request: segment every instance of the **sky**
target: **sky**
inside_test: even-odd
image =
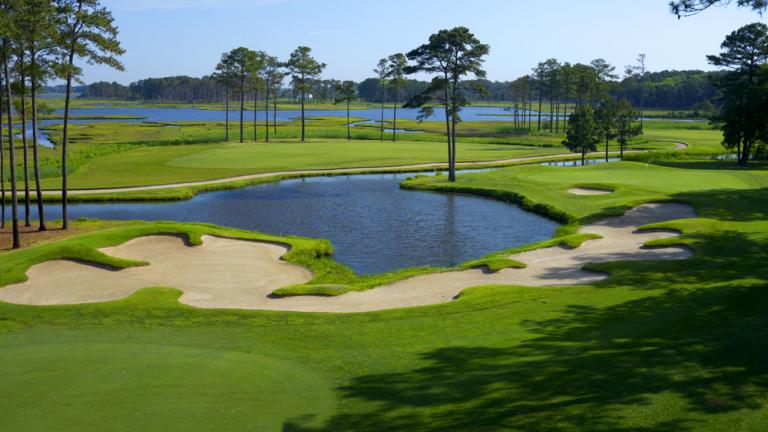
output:
[[[634,63],[638,53],[646,53],[647,70],[684,69],[712,69],[706,62],[705,55],[717,53],[725,35],[743,25],[765,19],[749,10],[734,7],[713,8],[693,17],[679,20],[669,12],[668,0],[442,0],[101,0],[113,13],[126,54],[122,58],[127,70],[121,73],[102,66],[84,66],[84,82],[115,81],[126,84],[143,78],[181,75],[202,76],[212,72],[222,52],[241,46],[264,51],[284,60],[299,45],[311,46],[315,58],[328,65],[322,77],[358,81],[371,76],[378,59],[397,52],[406,52],[425,42],[433,31],[460,25],[466,26],[483,42],[492,46],[485,64],[489,80],[508,81],[527,73],[540,61],[550,58],[576,63],[602,57],[622,71],[626,65]]]

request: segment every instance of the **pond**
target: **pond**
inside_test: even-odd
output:
[[[101,108],[77,108],[70,111],[73,116],[92,116],[123,115],[144,117],[144,120],[130,120],[133,121],[167,122],[190,121],[224,121],[226,112],[222,110],[216,110],[192,108],[156,108],[144,107],[138,108],[105,107]],[[509,112],[500,107],[465,107],[461,113],[462,121],[510,121]],[[312,109],[310,104],[304,114],[308,117],[346,117],[346,109],[318,110]],[[362,117],[369,119],[381,119],[381,111],[378,107],[373,109],[351,110],[350,115],[357,118]],[[300,110],[277,110],[277,121],[288,121],[300,117]],[[416,120],[418,115],[418,109],[398,108],[398,119]],[[425,120],[444,120],[444,111],[440,108],[435,108],[433,115]],[[245,109],[244,116],[245,121],[254,121],[252,106]],[[239,109],[230,108],[230,121],[239,121]],[[393,116],[392,106],[386,108],[384,114],[385,120],[391,120]],[[259,121],[264,121],[265,113],[261,105],[256,115]],[[273,118],[273,114],[270,109],[270,122]],[[63,115],[63,110],[59,110],[55,112]]]
[[[582,166],[581,159],[577,160],[572,160],[549,161],[539,164],[545,166],[570,167],[575,167]],[[587,165],[600,164],[608,162],[618,162],[622,160],[619,158],[609,158],[607,161],[603,158],[595,158],[591,159],[586,159],[585,164]]]
[[[201,194],[188,201],[164,203],[120,203],[71,205],[70,214],[72,218],[84,217],[123,220],[171,220],[187,222],[204,222],[280,235],[293,235],[330,239],[335,248],[335,259],[361,274],[371,274],[417,266],[452,266],[496,251],[551,238],[558,226],[555,222],[503,202],[474,196],[402,190],[398,185],[407,174],[376,174],[296,179],[239,189]],[[48,218],[60,218],[59,205],[51,205],[47,207]]]

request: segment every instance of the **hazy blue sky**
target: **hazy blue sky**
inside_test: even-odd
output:
[[[758,14],[733,7],[713,9],[694,17],[678,20],[668,12],[667,0],[484,0],[375,0],[103,0],[115,16],[126,52],[123,58],[127,71],[120,73],[96,66],[86,67],[85,82],[107,80],[127,83],[141,78],[180,75],[200,76],[211,72],[222,52],[241,45],[284,58],[298,45],[311,46],[317,59],[329,64],[323,77],[359,80],[372,75],[371,70],[379,58],[397,52],[404,52],[422,43],[433,31],[458,25],[467,26],[484,42],[492,46],[486,65],[491,80],[509,80],[526,73],[539,61],[552,57],[571,62],[586,62],[598,57],[604,58],[621,70],[641,52],[647,53],[647,65],[650,70],[708,68],[704,55],[716,52],[724,36],[744,24],[762,19]]]

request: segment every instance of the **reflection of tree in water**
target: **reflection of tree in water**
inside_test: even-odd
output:
[[[446,255],[447,261],[454,265],[459,264],[461,260],[460,258],[461,254],[459,253],[461,238],[461,233],[457,226],[457,214],[456,197],[452,194],[446,194],[444,204],[445,217],[443,223],[443,238],[446,243]]]

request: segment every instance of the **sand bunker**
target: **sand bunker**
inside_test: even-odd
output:
[[[638,206],[620,217],[606,219],[593,225],[583,227],[580,231],[602,235],[602,239],[590,240],[578,248],[553,247],[517,254],[510,257],[528,264],[526,269],[507,269],[494,273],[476,269],[417,276],[363,292],[355,292],[335,297],[302,296],[277,299],[268,297],[277,288],[307,282],[312,276],[307,270],[278,259],[288,250],[282,246],[246,241],[205,237],[203,247],[188,247],[177,237],[157,236],[140,238],[102,251],[110,255],[149,262],[150,266],[113,271],[68,261],[53,261],[32,267],[28,272],[29,281],[0,289],[0,300],[14,303],[40,305],[88,303],[123,298],[144,287],[167,286],[183,290],[182,303],[205,308],[228,308],[320,312],[360,312],[427,305],[451,301],[466,288],[483,285],[510,285],[553,286],[587,284],[605,279],[608,275],[581,270],[584,264],[623,260],[679,260],[688,258],[692,252],[686,247],[644,248],[643,244],[651,240],[677,236],[675,232],[662,230],[637,232],[639,226],[676,219],[696,217],[695,211],[689,205],[667,203]]]
[[[583,187],[577,187],[568,190],[569,193],[575,195],[587,196],[600,195],[606,195],[614,192],[611,190],[595,188]]]
[[[28,282],[0,288],[0,300],[16,303],[40,305],[71,304],[98,302],[123,298],[142,288],[159,286],[180,288],[184,291],[181,301],[187,304],[205,307],[218,307],[235,306],[231,299],[264,297],[279,287],[308,282],[312,276],[307,269],[279,260],[289,250],[286,246],[205,236],[201,247],[188,247],[180,237],[166,236],[150,236],[135,239],[116,247],[100,249],[106,254],[122,258],[149,262],[149,266],[131,268],[117,271],[65,260],[51,261],[34,266],[27,272]]]

